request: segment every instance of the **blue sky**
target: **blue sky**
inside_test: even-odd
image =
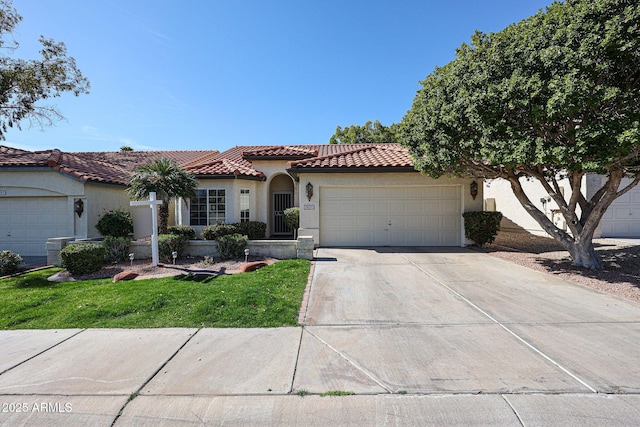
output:
[[[14,0],[14,4],[24,19],[14,34],[21,48],[13,55],[26,58],[35,56],[39,34],[64,42],[91,85],[91,94],[78,97],[69,95],[46,102],[57,106],[66,119],[42,130],[25,125],[22,130],[10,130],[3,144],[34,150],[56,148],[66,151],[116,151],[125,144],[137,150],[206,149],[224,150],[236,145],[303,144],[327,143],[335,128],[377,119],[386,125],[400,121],[410,106],[422,78],[454,58],[456,48],[468,40],[476,29],[486,32],[497,31],[550,5],[553,0],[452,0],[446,1],[274,0],[270,1],[166,0]]]

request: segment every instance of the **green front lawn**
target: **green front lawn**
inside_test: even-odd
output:
[[[171,278],[153,279],[112,283],[111,279],[56,283],[48,282],[47,278],[60,269],[50,269],[29,273],[15,278],[0,280],[0,329],[107,328],[213,327],[277,327],[285,325],[296,325],[299,311],[311,264],[304,260],[285,260],[252,272],[226,276],[179,276]]]

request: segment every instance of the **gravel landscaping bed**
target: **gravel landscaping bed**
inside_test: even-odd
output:
[[[526,233],[508,232],[501,231],[493,244],[478,250],[532,269],[547,272],[563,279],[586,286],[630,300],[640,302],[640,246],[611,239],[594,239],[595,248],[603,264],[603,270],[591,270],[573,266],[568,252],[552,238],[537,236]]]

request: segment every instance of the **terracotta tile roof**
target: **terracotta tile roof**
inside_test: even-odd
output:
[[[159,159],[168,158],[173,160],[181,166],[184,166],[199,161],[204,158],[210,158],[220,153],[218,150],[168,150],[166,151],[131,151],[109,152],[84,152],[74,153],[83,157],[118,165],[131,170],[142,165]]]
[[[186,163],[218,154],[217,150],[199,151],[181,151],[119,152],[98,152],[66,153],[56,149],[32,152],[0,146],[0,167],[48,167],[83,181],[125,185],[131,173],[136,167],[151,161],[162,158],[170,158],[182,165]]]
[[[223,158],[200,164],[185,167],[185,170],[189,171],[199,177],[218,177],[222,178],[233,177],[239,177],[247,179],[253,179],[264,180],[265,176],[264,173],[257,171],[251,167],[229,159]]]
[[[365,170],[376,169],[394,171],[415,171],[411,157],[406,149],[397,144],[380,144],[376,145],[352,145],[352,150],[329,154],[324,156],[302,160],[289,162],[288,167],[290,171],[308,171],[313,170],[318,172],[329,170]]]
[[[0,154],[13,154],[26,153],[29,151],[16,148],[0,145]]]
[[[313,148],[301,146],[274,146],[265,148],[245,151],[242,153],[242,157],[247,160],[268,159],[299,160],[318,156],[318,150]]]

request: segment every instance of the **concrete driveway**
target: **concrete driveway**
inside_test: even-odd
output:
[[[640,305],[594,291],[489,256],[461,248],[382,248],[374,249],[318,249],[305,324],[303,328],[233,329],[101,329],[46,331],[0,331],[0,425],[133,425],[512,425],[637,425],[640,415]],[[349,396],[320,397],[329,391],[355,393]]]

